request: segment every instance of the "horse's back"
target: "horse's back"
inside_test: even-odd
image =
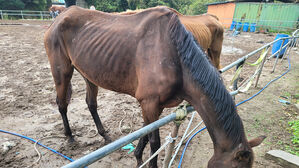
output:
[[[164,62],[173,62],[170,52],[174,53],[174,49],[168,36],[167,29],[169,19],[173,13],[169,10],[165,8],[157,8],[141,12],[135,15],[124,16],[109,14],[103,12],[87,10],[77,7],[72,7],[61,14],[54,22],[46,33],[45,42],[47,49],[47,45],[53,53],[59,50],[64,51],[64,54],[81,74],[95,84],[104,88],[133,95],[136,91],[137,85],[140,85],[140,78],[142,78],[143,69],[151,69],[150,64],[154,65],[158,69],[162,67]],[[165,53],[161,52],[163,47]]]

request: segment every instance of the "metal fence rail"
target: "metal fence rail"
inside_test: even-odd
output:
[[[3,20],[6,19],[43,19],[41,20],[47,19],[51,19],[52,17],[49,11],[32,11],[14,10],[0,10],[1,19]]]
[[[64,166],[63,168],[77,168],[87,166],[104,157],[115,151],[125,145],[134,141],[143,136],[176,119],[176,113],[173,113],[169,115],[134,132],[111,143],[75,161],[69,164]],[[281,46],[277,53],[281,51],[285,48],[290,48],[290,46],[296,44],[298,45],[299,40],[299,29],[298,29],[291,35],[293,36],[289,37],[280,38],[272,42],[267,44],[260,48],[248,54],[227,66],[220,70],[220,72],[224,72],[236,66],[250,57],[259,52],[263,49],[269,47],[273,44],[279,40],[291,39],[290,40],[289,44],[288,42],[283,48],[281,44]],[[187,106],[186,109],[188,113],[189,113],[195,110],[192,106]],[[230,93],[232,95],[238,94],[238,90],[237,90]],[[268,57],[268,59],[273,56],[275,53]],[[277,58],[278,60],[278,55]]]

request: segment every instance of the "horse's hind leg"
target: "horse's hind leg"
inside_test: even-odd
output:
[[[215,34],[215,38],[212,42],[209,49],[208,50],[208,54],[212,61],[214,65],[217,69],[220,69],[221,68],[220,61],[220,57],[222,48],[223,38],[223,31],[221,28],[219,31],[218,29],[216,33]]]
[[[57,95],[56,102],[58,106],[59,111],[62,117],[63,122],[65,131],[65,134],[69,140],[69,142],[73,142],[74,141],[67,117],[67,107],[69,103],[71,95],[71,83],[70,81],[72,77],[73,71],[74,69],[69,60],[62,56],[61,57],[57,56],[55,59],[51,59],[51,57],[49,57],[49,59],[51,66],[52,73],[55,83]]]
[[[106,144],[111,142],[111,141],[110,137],[106,134],[106,132],[98,115],[97,110],[97,99],[98,87],[85,78],[84,78],[86,82],[86,86],[87,90],[86,95],[86,102],[87,104],[94,121],[97,128],[98,132],[105,140],[105,142]]]

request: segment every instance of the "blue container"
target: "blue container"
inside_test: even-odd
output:
[[[256,28],[256,23],[251,23],[250,26],[250,32],[255,32]]]
[[[273,44],[272,50],[272,54],[273,54],[279,50],[282,44],[283,40],[280,40],[276,42]],[[285,47],[284,49],[275,55],[274,57],[278,57],[276,56],[279,55],[279,58],[283,58],[282,57],[286,49]],[[289,35],[283,34],[277,34],[276,38],[274,39],[276,40],[283,37],[289,37]],[[284,46],[288,43],[288,39],[285,39],[283,45]]]
[[[238,22],[236,26],[236,30],[239,31],[241,30],[242,26],[242,22]]]
[[[232,23],[230,27],[230,30],[233,30],[234,29],[236,25],[236,21],[232,21]]]
[[[243,26],[243,32],[248,32],[249,27],[249,23],[247,22],[245,22]]]

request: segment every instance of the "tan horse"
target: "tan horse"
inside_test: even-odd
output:
[[[220,69],[220,56],[222,48],[223,38],[224,29],[217,16],[209,14],[197,15],[193,16],[183,15],[174,9],[167,7],[169,9],[176,13],[178,15],[181,22],[186,28],[186,29],[192,33],[194,37],[203,49],[205,51],[206,51],[211,61],[217,69]],[[131,15],[142,11],[145,9],[141,9],[139,10],[123,12],[122,12],[118,14],[125,15]]]
[[[203,119],[214,145],[214,154],[207,167],[214,168],[251,168],[254,157],[252,147],[259,145],[265,137],[261,137],[248,141],[245,134],[242,121],[237,112],[234,101],[220,79],[220,75],[215,67],[211,65],[205,53],[196,43],[191,33],[186,30],[175,13],[167,8],[154,8],[129,16],[110,14],[98,11],[85,9],[74,6],[67,9],[56,18],[45,34],[44,42],[56,88],[57,96],[57,104],[62,117],[66,135],[71,142],[73,139],[67,116],[67,109],[71,95],[71,80],[74,69],[80,72],[86,81],[86,102],[94,120],[99,133],[108,143],[110,139],[104,129],[97,112],[97,93],[99,87],[122,93],[128,94],[136,98],[140,104],[145,125],[152,123],[158,119],[164,108],[178,106],[184,99],[193,106]],[[141,138],[136,148],[135,153],[138,165],[142,165],[142,152],[149,141],[152,154],[160,147],[159,129],[158,129]],[[157,167],[157,156],[149,162],[149,167]]]
[[[66,9],[65,7],[61,6],[51,6],[49,9],[50,15],[51,15],[55,18],[56,17]]]

